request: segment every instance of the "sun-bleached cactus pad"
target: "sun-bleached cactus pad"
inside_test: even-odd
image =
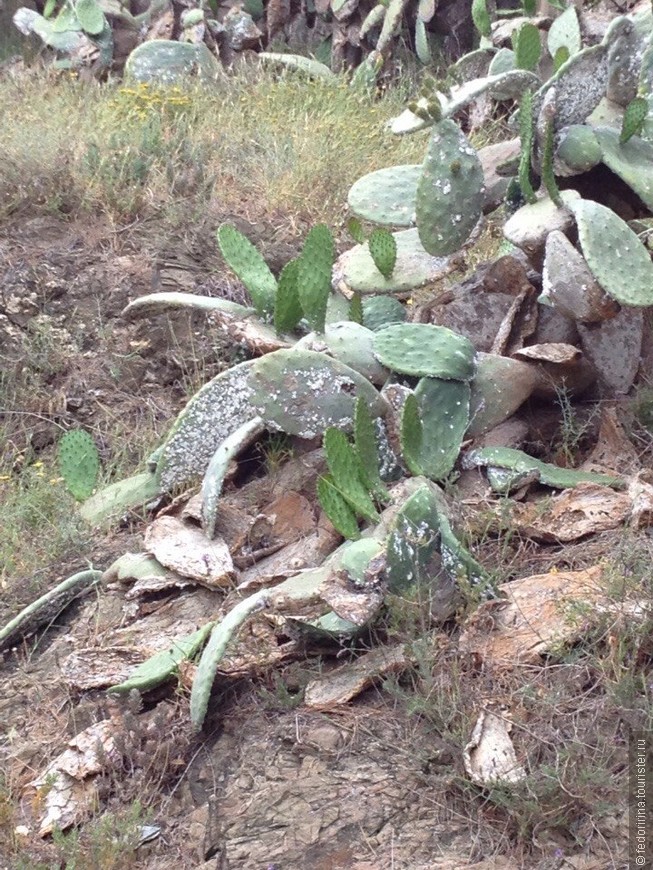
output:
[[[201,490],[201,518],[203,531],[208,538],[213,538],[215,531],[219,500],[222,490],[223,483],[230,464],[235,457],[254,441],[263,430],[262,421],[258,418],[254,418],[241,426],[220,444],[213,456],[205,473]]]
[[[403,374],[466,381],[474,377],[475,365],[475,350],[473,344],[466,338],[445,327],[428,324],[407,323],[390,326],[375,335],[374,351],[379,361],[392,370]]]
[[[218,297],[208,297],[190,293],[170,291],[166,291],[146,295],[135,299],[125,307],[120,316],[125,317],[164,312],[170,309],[177,309],[182,308],[207,311],[216,311],[233,317],[245,317],[255,313],[255,309]]]
[[[412,226],[415,221],[415,201],[418,183],[422,170],[422,165],[400,165],[382,169],[368,174],[357,180],[351,188],[348,195],[348,204],[351,211],[359,217],[381,225],[396,226]]]
[[[580,199],[571,203],[570,207],[576,219],[582,252],[592,273],[605,292],[621,304],[632,306],[649,306],[653,304],[653,265],[648,251],[628,225],[609,208],[593,201]]]
[[[435,256],[444,256],[453,253],[461,248],[470,236],[482,214],[484,187],[484,173],[478,155],[458,126],[452,121],[447,119],[437,124],[433,131],[424,163],[422,175],[418,184],[416,200],[416,216],[419,238],[426,251]]]
[[[157,465],[157,477],[162,491],[167,491],[205,473],[211,459],[219,445],[238,428],[256,416],[250,401],[253,394],[248,382],[248,376],[255,361],[248,361],[237,365],[221,373],[201,388],[191,399],[179,415],[165,441]]]
[[[426,252],[421,242],[416,227],[393,233],[397,247],[397,258],[391,277],[386,279],[375,265],[367,244],[358,245],[343,254],[336,262],[333,277],[335,287],[342,282],[351,290],[365,294],[388,293],[406,293],[442,278],[451,272],[456,266],[450,257],[435,257]]]
[[[370,382],[344,363],[320,353],[301,349],[292,349],[273,352],[253,362],[248,384],[252,391],[251,401],[256,413],[262,417],[266,426],[306,439],[321,436],[328,427],[349,428],[353,425],[355,399],[359,396],[366,402],[372,415],[380,417],[386,410],[385,402]]]
[[[537,119],[547,94],[551,88],[555,88],[557,109],[554,121],[554,127],[556,131],[568,125],[583,123],[598,105],[605,93],[608,77],[607,46],[600,44],[583,50],[571,56],[569,60],[563,64],[554,76],[550,79],[533,95],[533,118]]]
[[[523,362],[494,354],[478,353],[477,358],[477,370],[471,385],[470,412],[470,422],[467,432],[468,437],[476,437],[483,434],[510,417],[534,391],[540,380],[536,366]]]

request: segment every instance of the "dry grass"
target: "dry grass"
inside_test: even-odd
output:
[[[334,84],[286,74],[279,77],[255,66],[236,77],[223,77],[213,90],[84,84],[65,76],[48,73],[8,76],[0,82],[0,101],[6,108],[0,139],[4,165],[0,189],[3,215],[37,211],[69,215],[104,212],[117,222],[154,215],[201,214],[213,199],[237,212],[244,203],[251,215],[254,203],[260,220],[280,210],[291,220],[293,215],[333,223],[341,211],[350,184],[365,172],[396,163],[421,161],[424,151],[424,136],[396,138],[384,130],[384,122],[403,108],[404,95],[396,90],[377,100],[349,88],[343,78]]]

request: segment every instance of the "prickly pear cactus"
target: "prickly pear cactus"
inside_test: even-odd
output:
[[[303,438],[314,438],[323,434],[328,427],[352,428],[355,399],[359,396],[366,401],[373,417],[386,412],[386,404],[370,382],[346,365],[321,353],[298,349],[272,352],[253,362],[248,385],[252,392],[250,401],[267,426]]]
[[[264,259],[254,245],[241,233],[234,227],[228,224],[223,224],[219,229],[217,235],[219,247],[225,260],[247,288],[256,310],[262,315],[268,315],[274,311],[275,299],[277,291],[277,282]]]
[[[280,275],[275,299],[274,314],[274,325],[278,334],[292,332],[302,318],[302,308],[298,292],[299,258],[287,262]]]
[[[390,279],[396,264],[397,256],[397,246],[396,241],[392,233],[382,228],[377,228],[372,232],[368,241],[368,248],[375,265],[379,271],[386,279]]]
[[[579,21],[575,6],[571,5],[552,22],[547,38],[547,47],[551,57],[555,59],[561,49],[567,49],[567,58],[581,50],[581,37]]]
[[[515,56],[516,68],[534,71],[540,61],[541,51],[540,32],[536,26],[529,22],[525,22],[513,35],[513,48]]]
[[[435,257],[426,252],[421,242],[416,227],[393,233],[397,248],[397,261],[390,278],[385,278],[375,265],[370,253],[368,244],[358,245],[345,252],[338,260],[334,272],[334,279],[336,286],[341,280],[351,290],[365,295],[409,292],[424,285],[438,280],[453,270],[452,257]]]
[[[628,225],[610,209],[593,201],[580,199],[569,203],[576,220],[582,252],[592,273],[605,292],[621,304],[632,306],[648,306],[653,304],[653,266],[648,251]]]
[[[642,131],[649,109],[648,102],[646,98],[636,95],[626,107],[624,113],[620,138],[620,143],[624,144],[630,140],[634,135],[639,135]]]
[[[77,500],[82,501],[90,497],[95,487],[100,465],[98,450],[92,437],[88,432],[81,430],[74,430],[65,434],[61,439],[58,446],[58,461],[61,474],[68,489]]]
[[[445,327],[426,324],[409,323],[392,325],[381,331],[376,333],[374,343],[375,354],[382,363],[394,371],[410,375],[459,380],[470,380],[474,374],[474,347],[469,340]]]
[[[422,441],[420,455],[420,464],[424,475],[436,481],[444,479],[452,470],[458,457],[465,432],[469,423],[470,403],[470,386],[465,382],[432,378],[423,378],[416,387],[415,395],[419,408],[422,425]]]
[[[209,622],[191,635],[173,640],[168,648],[152,656],[136,668],[127,680],[108,689],[109,693],[124,694],[134,689],[142,693],[155,688],[174,676],[181,662],[186,659],[192,659],[204,645],[213,628],[215,623]]]
[[[602,160],[602,149],[594,129],[588,125],[580,124],[574,124],[560,130],[556,137],[554,167],[557,175],[566,176],[589,171]]]
[[[362,322],[364,326],[372,331],[377,332],[391,325],[404,322],[407,317],[406,308],[393,296],[373,296],[365,299],[362,303]]]
[[[262,433],[263,429],[260,418],[254,418],[237,429],[219,446],[211,460],[204,476],[201,491],[201,520],[204,533],[209,539],[214,537],[219,498],[222,491],[222,485],[230,464],[246,447]]]
[[[437,504],[426,482],[408,498],[399,511],[389,535],[386,546],[387,572],[389,588],[391,592],[400,594],[418,583],[425,584],[431,579],[433,561],[439,551],[440,536]]]
[[[381,467],[379,451],[377,441],[377,432],[375,423],[364,400],[358,398],[355,403],[354,424],[354,442],[360,465],[360,470],[363,481],[367,489],[378,501],[385,502],[387,494],[380,475]]]
[[[422,165],[399,165],[373,172],[358,179],[348,193],[348,204],[351,211],[359,217],[377,224],[400,227],[409,227],[415,223],[415,201],[417,188],[422,169]]]
[[[295,349],[306,349],[326,353],[353,369],[372,383],[381,387],[390,375],[389,371],[379,363],[374,355],[374,333],[363,325],[350,321],[343,321],[325,326],[324,334],[310,333],[295,343]]]
[[[169,491],[177,485],[183,485],[197,477],[203,476],[216,450],[233,432],[257,416],[250,402],[253,392],[247,381],[254,361],[248,361],[237,365],[220,374],[201,388],[191,399],[176,419],[163,445],[157,461],[156,474],[162,491]]]
[[[556,91],[557,110],[554,127],[555,131],[570,125],[583,123],[599,103],[606,90],[608,75],[607,46],[600,44],[583,50],[571,56],[567,62],[563,64],[553,77],[540,88],[534,96],[533,103],[534,118],[538,117],[547,92],[554,87]]]
[[[406,398],[401,410],[400,431],[401,450],[404,463],[413,476],[423,476],[421,460],[424,436],[422,423],[419,410],[419,406],[415,396],[412,392]]]
[[[487,466],[509,469],[518,473],[536,472],[540,482],[553,488],[572,488],[582,482],[588,482],[622,489],[625,483],[621,478],[590,472],[586,472],[563,468],[535,459],[522,451],[510,448],[487,447],[471,451],[465,458],[463,463],[464,467]]]
[[[338,429],[332,428],[325,432],[323,443],[328,466],[335,486],[355,512],[371,522],[378,522],[379,516],[364,481],[365,473],[360,458],[344,432]]]
[[[596,130],[596,136],[602,151],[602,160],[608,168],[630,186],[644,203],[649,210],[653,210],[653,143],[644,140],[635,135],[626,142],[620,141],[619,133],[614,129],[603,127]]]
[[[475,227],[482,213],[484,189],[484,174],[478,155],[458,126],[452,120],[446,119],[434,126],[417,191],[416,202],[416,215],[419,237],[426,251],[434,256],[443,256],[459,250],[467,240]]]
[[[337,488],[331,476],[324,476],[318,480],[317,493],[320,505],[334,527],[342,536],[349,540],[358,540],[360,536],[356,514],[345,497]]]
[[[332,269],[335,256],[334,242],[329,228],[323,223],[312,228],[307,236],[299,263],[297,278],[297,286],[299,297],[304,314],[312,329],[317,332],[323,332],[326,318],[327,304],[331,288]]]

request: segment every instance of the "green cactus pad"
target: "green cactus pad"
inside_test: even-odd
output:
[[[484,174],[478,155],[458,126],[449,119],[437,123],[432,134],[417,191],[416,204],[416,215],[419,237],[426,251],[436,257],[453,253],[461,248],[469,237],[482,214],[484,187]]]
[[[319,333],[324,331],[328,301],[331,289],[332,270],[335,254],[333,238],[329,228],[324,224],[319,224],[310,230],[306,239],[299,262],[297,277],[297,289],[301,305],[305,316],[312,329]]]
[[[575,7],[571,5],[554,20],[549,30],[547,40],[547,47],[550,54],[554,59],[561,48],[567,49],[568,57],[581,51],[581,37],[579,20]]]
[[[267,426],[303,438],[313,438],[323,434],[328,427],[350,428],[353,422],[355,400],[358,395],[366,402],[373,416],[379,416],[387,410],[385,403],[372,384],[348,366],[319,352],[294,349],[272,352],[253,362],[248,384],[253,391],[252,404]]]
[[[474,348],[469,340],[445,327],[428,324],[395,324],[375,334],[374,344],[375,354],[382,363],[394,371],[410,375],[459,380],[470,380],[474,375]]]
[[[80,516],[91,525],[99,525],[107,520],[119,518],[125,513],[151,501],[161,492],[155,475],[148,471],[119,481],[105,488],[99,490],[84,502],[79,509]]]
[[[517,68],[531,71],[535,70],[540,60],[541,52],[540,32],[536,26],[529,22],[525,22],[518,30],[513,33],[512,39],[516,65]]]
[[[423,429],[417,400],[414,394],[410,393],[406,398],[401,410],[400,431],[401,449],[403,461],[410,472],[415,476],[423,476],[421,460],[423,445]]]
[[[387,575],[389,588],[392,593],[400,594],[416,584],[431,580],[431,564],[439,549],[440,537],[437,503],[428,484],[423,483],[405,502],[400,509],[392,526],[386,545]]]
[[[389,296],[373,296],[365,299],[362,304],[363,325],[374,332],[377,332],[393,324],[402,323],[406,320],[407,316],[406,309],[395,297]]]
[[[602,155],[602,149],[594,129],[590,125],[580,124],[574,124],[560,130],[556,138],[555,161],[556,175],[569,175],[589,171],[601,161]]]
[[[43,624],[52,625],[53,615],[58,616],[68,605],[72,601],[78,598],[85,591],[97,585],[102,580],[103,572],[96,570],[90,569],[76,573],[49,590],[22,610],[5,625],[0,625],[0,650],[13,646],[23,637],[33,633]]]
[[[570,207],[576,219],[582,252],[592,273],[605,292],[621,304],[631,306],[648,306],[653,304],[653,266],[648,251],[628,225],[610,209],[593,201],[580,199],[571,203]],[[625,148],[631,143],[626,143]]]
[[[305,336],[295,344],[295,349],[305,349],[326,353],[353,369],[372,383],[381,387],[389,377],[389,371],[379,363],[374,354],[374,333],[365,327],[352,321],[343,321],[326,326],[323,334],[311,333]]]
[[[470,410],[470,422],[467,432],[468,437],[476,437],[483,434],[510,417],[533,392],[540,380],[536,367],[527,363],[492,354],[478,353],[477,358],[477,370],[471,385]]]
[[[507,48],[502,48],[493,57],[488,70],[488,76],[494,76],[509,72],[516,68],[516,60],[514,51]]]
[[[401,165],[375,171],[358,179],[351,188],[348,195],[348,203],[350,210],[361,218],[383,225],[409,227],[415,223],[415,202],[417,187],[423,166],[419,165]]]
[[[458,457],[464,434],[469,422],[470,398],[470,385],[460,381],[444,380],[436,378],[422,378],[418,384],[414,394],[418,404],[422,425],[422,440],[419,463],[423,474],[435,481],[443,480],[452,470]]]
[[[323,444],[328,466],[334,485],[356,513],[373,522],[377,522],[379,517],[373,502],[364,483],[365,473],[360,458],[345,434],[340,429],[330,428],[325,432]]]
[[[214,626],[214,622],[210,622],[191,635],[173,640],[169,648],[157,653],[138,666],[132,673],[127,680],[108,689],[110,693],[122,694],[135,690],[142,692],[148,691],[157,687],[175,675],[179,665],[183,660],[192,659],[203,646]]]
[[[83,501],[91,495],[95,487],[100,465],[98,450],[92,437],[88,432],[81,430],[73,430],[63,435],[59,442],[58,449],[58,462],[60,471],[67,488],[78,501]]]
[[[440,279],[451,272],[454,265],[449,257],[434,257],[427,253],[420,242],[417,228],[396,232],[394,235],[397,246],[397,261],[390,279],[384,278],[375,265],[369,251],[367,244],[356,246],[343,254],[336,263],[334,278],[336,285],[342,280],[350,289],[363,295],[372,294],[406,293]]]
[[[248,290],[255,308],[261,315],[273,313],[277,287],[277,282],[262,256],[253,244],[241,233],[235,228],[228,224],[223,224],[219,229],[217,235],[219,247],[224,258],[230,267],[240,279]]]
[[[356,292],[352,295],[348,313],[348,319],[357,324],[363,325],[363,310],[362,297],[360,293]]]
[[[623,479],[606,475],[563,468],[536,459],[521,451],[510,448],[496,447],[488,447],[471,451],[464,459],[463,465],[468,468],[482,466],[489,466],[510,469],[518,473],[537,472],[540,482],[553,488],[572,488],[580,483],[587,482],[617,488],[622,488],[626,485]]]
[[[624,143],[620,143],[619,131],[606,127],[596,129],[596,136],[602,150],[602,161],[627,184],[631,187],[650,211],[653,211],[653,143],[634,136]]]
[[[635,97],[626,107],[624,113],[620,138],[620,143],[624,144],[630,140],[633,136],[641,134],[649,109],[648,102],[645,97]]]
[[[256,416],[250,402],[252,391],[248,384],[248,378],[254,362],[248,361],[237,365],[220,374],[201,388],[191,399],[176,419],[164,443],[157,465],[157,477],[162,491],[168,491],[178,485],[183,485],[197,477],[203,476],[214,453],[229,435]]]
[[[524,198],[528,204],[533,204],[537,201],[531,180],[531,159],[534,137],[534,133],[532,113],[532,91],[526,91],[523,96],[519,113],[521,147],[518,174],[519,186]]]
[[[210,539],[214,537],[218,508],[218,503],[222,490],[223,482],[231,462],[250,444],[262,433],[263,429],[261,418],[254,418],[241,426],[228,436],[215,452],[209,464],[204,477],[201,490],[201,518],[202,528],[206,537]]]
[[[303,313],[298,291],[299,259],[295,258],[285,265],[279,277],[274,309],[274,325],[278,334],[292,332],[300,321]]]
[[[368,241],[368,249],[376,267],[386,279],[390,279],[395,267],[397,256],[397,245],[394,237],[388,230],[381,228],[376,228],[371,234]]]
[[[491,20],[488,8],[487,0],[472,0],[472,5],[471,9],[472,19],[476,28],[481,36],[486,37],[491,37]]]
[[[268,590],[262,589],[237,604],[218,624],[213,626],[210,638],[200,660],[191,691],[190,709],[191,721],[195,730],[201,729],[205,718],[213,684],[219,663],[225,654],[228,644],[234,637],[241,625],[255,612],[267,606]]]
[[[86,33],[95,36],[101,34],[104,28],[106,21],[103,11],[99,4],[94,0],[78,0],[75,4],[75,13],[82,28]]]
[[[327,476],[319,479],[317,485],[317,494],[320,505],[334,527],[340,534],[348,540],[357,540],[360,536],[356,516],[349,503],[335,485],[331,477]]]
[[[354,424],[354,444],[360,463],[360,468],[364,482],[368,490],[381,502],[385,501],[387,494],[380,475],[380,458],[377,440],[377,431],[374,421],[364,400],[358,398],[355,403]]]

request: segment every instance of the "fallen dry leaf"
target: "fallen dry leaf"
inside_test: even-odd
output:
[[[92,810],[96,801],[95,775],[118,763],[121,756],[114,742],[115,724],[110,720],[104,720],[93,725],[81,732],[69,741],[68,748],[55,759],[39,777],[30,784],[29,788],[35,790],[35,803],[44,809],[39,824],[39,836],[45,836],[53,831],[55,827],[64,830],[77,822]]]
[[[162,565],[209,588],[219,588],[229,585],[234,577],[234,566],[228,549],[224,541],[218,538],[210,540],[196,527],[189,525],[174,517],[164,516],[155,520],[145,532],[144,541],[146,550],[153,554]]]
[[[505,600],[490,601],[482,604],[469,620],[459,642],[461,652],[477,656],[484,663],[511,667],[518,663],[535,662],[558,644],[572,642],[582,634],[584,621],[580,615],[587,606],[595,610],[598,605],[607,603],[601,567],[596,566],[584,571],[566,571],[532,576],[501,585],[498,590],[506,596]]]
[[[479,716],[469,742],[464,748],[463,755],[465,770],[475,784],[483,786],[496,783],[517,783],[526,777],[526,772],[517,759],[510,735],[512,724],[506,716],[501,716],[489,710],[483,710]]]
[[[313,709],[328,710],[347,703],[386,674],[399,672],[410,666],[410,660],[406,653],[404,644],[393,647],[386,647],[373,650],[361,656],[354,661],[341,666],[307,685],[304,698],[305,705]]]
[[[496,510],[504,522],[508,511],[510,526],[523,535],[543,542],[568,542],[577,540],[588,535],[616,528],[627,520],[631,509],[631,499],[628,494],[592,483],[585,482],[554,496],[525,503],[513,502],[498,506]]]

